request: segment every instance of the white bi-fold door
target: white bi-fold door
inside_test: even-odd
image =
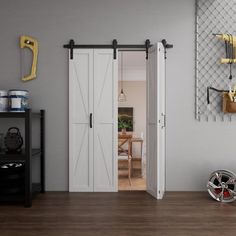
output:
[[[74,192],[110,192],[117,191],[117,85],[118,73],[117,60],[113,59],[113,49],[75,49],[73,59],[69,59],[69,191]]]
[[[79,49],[74,51],[74,58],[69,60],[69,190],[80,192],[106,191],[108,192],[117,191],[117,181],[118,177],[117,172],[117,90],[118,78],[117,59],[113,60],[113,50],[109,49]],[[147,63],[147,192],[159,200],[163,197],[165,190],[165,84],[165,61],[164,48],[161,43],[157,43],[149,49],[149,57]]]
[[[162,199],[164,195],[165,191],[165,134],[166,124],[165,101],[165,55],[164,48],[162,43],[158,43],[149,48],[149,57],[147,63],[147,192],[157,199]]]

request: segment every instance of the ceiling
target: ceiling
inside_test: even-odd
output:
[[[118,54],[119,62],[119,80],[121,80],[121,73],[123,76],[123,81],[145,81],[146,79],[146,55],[144,51],[119,51],[119,56]],[[121,67],[121,62],[122,58],[123,58],[123,71]]]
[[[145,70],[146,66],[146,61],[145,57],[146,57],[145,51],[119,51],[119,57],[118,55],[119,61],[119,68],[121,68],[121,59],[123,54],[123,65],[124,69],[129,69],[133,70],[134,69],[141,70]]]

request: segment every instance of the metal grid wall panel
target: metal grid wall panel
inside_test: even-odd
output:
[[[229,65],[220,64],[220,58],[225,57],[225,44],[214,36],[213,33],[227,33],[236,35],[236,0],[197,0],[196,3],[196,105],[196,117],[199,121],[202,120],[227,121],[236,120],[236,115],[228,114],[224,114],[222,111],[222,94],[210,90],[210,97],[211,105],[207,105],[207,87],[210,86],[220,89],[228,89],[230,85],[236,84],[235,76],[236,68],[235,63],[232,67],[233,77],[232,81],[229,80]]]

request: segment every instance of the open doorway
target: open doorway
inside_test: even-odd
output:
[[[146,191],[146,66],[145,51],[119,51],[118,72],[118,127],[118,191]]]

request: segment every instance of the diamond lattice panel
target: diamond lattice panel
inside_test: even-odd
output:
[[[227,121],[236,120],[236,115],[226,114],[222,113],[222,94],[210,90],[210,97],[211,105],[207,106],[207,87],[210,86],[220,89],[228,89],[230,85],[236,84],[235,74],[236,76],[236,67],[235,63],[232,67],[233,76],[234,76],[232,81],[229,80],[229,74],[230,72],[229,65],[224,65],[220,64],[220,58],[225,57],[225,47],[224,42],[216,38],[212,33],[228,33],[236,35],[236,0],[198,0],[196,3],[196,77],[196,118],[199,120],[214,120]]]

